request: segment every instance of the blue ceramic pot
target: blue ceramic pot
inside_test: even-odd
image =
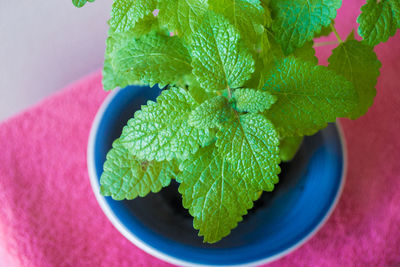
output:
[[[279,183],[273,193],[264,193],[255,206],[231,234],[216,244],[204,244],[192,226],[192,219],[186,210],[182,208],[181,199],[175,182],[157,194],[150,194],[146,197],[128,201],[117,201],[99,194],[99,181],[107,152],[111,148],[113,140],[120,136],[122,128],[138,109],[149,100],[154,100],[161,93],[158,88],[131,86],[111,93],[98,112],[92,127],[88,149],[88,165],[92,187],[101,207],[114,226],[130,241],[145,251],[165,261],[180,265],[254,265],[269,262],[285,255],[297,248],[314,235],[330,215],[338,199],[344,182],[345,164],[345,152],[338,124],[332,124],[314,136],[306,137],[299,152],[291,162],[282,164],[282,170]]]

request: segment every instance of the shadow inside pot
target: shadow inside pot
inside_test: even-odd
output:
[[[244,216],[243,221],[238,224],[238,227],[232,230],[231,234],[215,244],[211,244],[203,243],[203,238],[197,235],[198,231],[193,228],[193,218],[189,213],[182,205],[182,198],[178,190],[179,184],[174,179],[169,186],[162,189],[158,194],[150,193],[147,197],[122,201],[134,216],[153,231],[158,234],[177,242],[198,247],[228,248],[242,245],[247,242],[242,236],[251,236],[253,230],[259,227],[260,221],[267,220],[269,221],[268,214],[273,212],[275,202],[285,201],[285,194],[290,194],[291,201],[297,201],[293,194],[294,190],[299,197],[304,189],[305,184],[301,182],[301,178],[306,175],[308,162],[322,140],[322,136],[318,135],[305,138],[301,147],[293,160],[289,162],[280,164],[282,170],[279,176],[280,181],[272,192],[263,192],[262,196],[254,203],[254,207],[248,211],[248,214]]]
[[[215,244],[205,244],[192,225],[194,220],[182,206],[182,199],[178,191],[178,184],[173,180],[170,186],[163,188],[158,194],[151,193],[145,197],[127,201],[116,201],[109,197],[100,196],[98,185],[106,155],[115,139],[119,137],[128,120],[134,116],[134,112],[149,100],[155,100],[161,91],[156,87],[151,88],[135,86],[130,86],[115,93],[104,106],[104,111],[99,113],[98,125],[94,127],[93,149],[89,147],[88,153],[93,155],[93,162],[89,162],[89,166],[93,166],[92,180],[95,192],[106,214],[122,234],[134,243],[145,248],[153,255],[179,263],[192,263],[210,265],[234,265],[260,261],[264,262],[287,253],[301,244],[320,227],[332,210],[337,199],[343,182],[344,154],[338,129],[334,123],[315,135],[305,138],[299,151],[291,162],[281,164],[280,181],[273,192],[264,192],[261,197],[230,235]]]

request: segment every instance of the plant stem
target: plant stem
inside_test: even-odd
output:
[[[313,47],[320,47],[324,46],[331,45],[339,44],[341,42],[337,41],[329,41],[325,42],[319,42],[314,44]]]
[[[331,26],[332,30],[334,33],[339,43],[342,43],[343,42],[341,38],[340,37],[340,36],[337,31],[333,24],[329,25]]]
[[[228,91],[228,99],[230,100],[232,98],[232,94],[231,89],[228,85],[227,89]]]

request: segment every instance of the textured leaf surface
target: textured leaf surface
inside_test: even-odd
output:
[[[159,0],[158,6],[159,12],[158,16],[160,21],[163,25],[167,25],[168,29],[175,32],[179,35],[189,40],[194,30],[194,28],[200,24],[202,20],[204,15],[208,8],[208,4],[207,0]]]
[[[213,98],[206,101],[193,110],[189,117],[189,123],[190,125],[200,129],[206,129],[216,127],[223,121],[227,119],[229,115],[230,107],[227,100],[224,96],[217,96]]]
[[[190,93],[195,100],[199,103],[201,103],[215,96],[215,94],[211,92],[206,91],[205,89],[201,87],[193,73],[190,74],[183,77],[183,83],[187,86]]]
[[[128,81],[140,81],[147,83],[151,86],[157,83],[162,87],[169,84],[173,84],[184,75],[191,73],[192,68],[190,64],[191,60],[189,53],[177,36],[171,37],[158,34],[150,34],[138,39],[131,38],[128,42],[126,42],[116,50],[112,62],[113,68],[121,75],[125,76]]]
[[[285,54],[290,54],[297,47],[303,46],[305,42],[312,40],[315,34],[320,32],[323,27],[329,25],[336,16],[336,10],[341,6],[342,0],[271,0],[271,5],[273,17],[273,29],[276,39],[281,45]]]
[[[194,33],[192,42],[193,64],[193,72],[196,76],[201,86],[208,91],[223,90],[228,87],[235,88],[242,86],[245,81],[249,79],[254,69],[254,62],[250,53],[239,42],[240,36],[236,29],[223,17],[213,13],[211,13],[196,33]]]
[[[233,92],[233,97],[236,101],[236,109],[240,112],[247,112],[256,113],[261,112],[271,107],[272,104],[276,102],[277,98],[269,93],[267,92],[259,91],[252,89],[238,89]]]
[[[282,139],[280,143],[280,157],[282,161],[287,162],[292,160],[298,151],[301,145],[303,140],[303,136],[296,136],[292,137],[287,137]]]
[[[111,33],[106,41],[106,48],[105,55],[104,64],[102,72],[102,83],[105,90],[112,90],[119,86],[123,88],[129,84],[129,81],[126,76],[122,74],[118,74],[114,69],[112,65],[112,60],[114,56],[116,50],[123,44],[126,39],[131,38],[129,34],[123,33]]]
[[[255,67],[254,65],[255,70],[251,77],[243,86],[249,88],[261,89],[264,84],[264,74],[267,67],[269,65],[272,58],[273,57],[271,49],[271,45],[269,39],[268,32],[265,30],[260,37],[260,41],[256,45],[256,49],[252,53],[253,57],[255,61]]]
[[[100,179],[101,189],[101,193],[106,196],[111,196],[114,200],[133,199],[139,196],[142,197],[146,195],[150,192],[157,192],[161,190],[161,188],[169,185],[172,178],[174,178],[177,173],[177,167],[175,161],[165,161],[161,162],[151,161],[142,161],[131,155],[127,152],[118,139],[113,144],[113,148],[108,152],[106,161],[104,165],[104,171]]]
[[[322,66],[316,66],[308,62],[304,62],[293,57],[289,57],[280,62],[267,76],[269,77],[263,89],[277,96],[278,100],[265,114],[277,128],[282,136],[305,135],[311,135],[315,133],[326,126],[328,122],[334,122],[337,117],[345,117],[350,115],[358,103],[357,94],[352,84],[344,78]]]
[[[313,46],[314,44],[313,40],[308,42],[306,42],[303,46],[298,48],[294,50],[293,55],[294,56],[297,58],[310,62],[316,65],[317,63],[318,65],[318,59],[315,55],[315,50]]]
[[[219,149],[220,153],[224,155],[234,168],[252,188],[258,190],[273,191],[274,184],[278,182],[278,175],[280,171],[279,165],[280,161],[279,154],[279,141],[278,134],[271,122],[266,119],[260,114],[244,114],[246,115],[237,116],[235,120],[225,123],[222,128],[217,134],[217,140],[216,144]]]
[[[96,0],[72,0],[72,2],[75,6],[79,8],[84,6],[87,2],[93,2]]]
[[[162,161],[163,160],[170,160],[174,158],[183,159],[196,152],[200,145],[205,145],[210,139],[210,133],[207,129],[203,130],[198,129],[189,125],[188,118],[192,110],[198,106],[198,105],[188,92],[183,89],[174,87],[164,91],[157,99],[157,103],[149,101],[146,106],[142,106],[142,109],[136,112],[134,118],[130,119],[124,128],[121,137],[121,142],[130,153],[141,159]]]
[[[129,30],[129,34],[135,38],[139,38],[143,35],[147,34],[152,31],[155,31],[160,30],[160,26],[157,17],[154,16],[153,13],[149,13],[149,14],[140,19],[135,23],[134,27]]]
[[[264,85],[266,81],[266,77],[265,75],[274,65],[285,57],[281,46],[277,42],[273,34],[270,29],[266,29],[262,36],[263,41],[258,54],[258,57],[256,57],[256,62],[255,71],[250,81],[245,83],[244,87],[261,89]],[[299,53],[302,55],[304,53]]]
[[[331,25],[326,26],[322,27],[321,32],[320,32],[316,34],[315,34],[314,38],[318,38],[326,36],[328,36],[333,32],[333,28],[332,29]],[[333,27],[335,25],[335,24],[334,19],[331,23]]]
[[[253,45],[258,41],[262,31],[265,19],[264,16],[264,10],[259,0],[209,0],[209,4],[211,9],[220,14],[224,15],[235,28],[238,29],[242,38],[248,45],[248,46]]]
[[[368,109],[373,103],[374,98],[376,94],[376,90],[375,88],[381,65],[372,47],[356,40],[348,40],[333,50],[332,54],[328,60],[330,64],[328,68],[334,71],[338,74],[344,77],[354,84],[356,90],[359,98],[359,103],[350,116],[350,118],[355,119],[366,113]]]
[[[133,39],[138,38],[142,35],[147,34],[152,31],[159,30],[159,25],[157,20],[151,12],[150,14],[139,20],[135,25],[135,27],[128,32],[116,33],[109,29],[109,35],[106,42],[106,47],[104,65],[102,78],[103,86],[105,90],[111,90],[117,87],[121,87],[122,88],[130,84],[143,84],[138,81],[133,81],[129,79],[129,75],[116,71],[112,65],[112,61],[115,56],[116,51],[120,50],[121,46],[125,45]]]
[[[264,17],[265,21],[264,26],[268,28],[270,28],[272,23],[272,19],[270,7],[270,0],[260,0],[262,6],[264,10]]]
[[[400,0],[381,0],[379,3],[375,0],[367,0],[367,2],[361,9],[361,13],[357,20],[360,25],[358,31],[358,32],[365,40],[368,44],[373,46],[378,44],[382,42],[386,42],[389,38],[395,34],[397,29],[400,28]]]
[[[110,21],[109,19],[110,30],[114,32],[129,32],[135,25],[137,21],[149,14],[155,10],[157,1],[155,0],[114,0],[112,7],[111,16]]]
[[[253,205],[252,200],[249,196],[255,195],[249,184],[243,179],[229,168],[228,162],[225,159],[217,150],[213,144],[201,149],[193,156],[181,164],[180,169],[183,171],[178,175],[177,180],[180,184],[179,191],[183,197],[183,206],[188,209],[190,213],[194,218],[194,228],[199,230],[199,235],[204,237],[204,242],[215,243],[230,233],[231,229],[235,228],[242,218]]]
[[[318,59],[315,55],[314,42],[312,41],[308,41],[301,47],[293,49],[295,50],[290,54],[293,56],[298,59],[316,64],[318,63]],[[270,49],[268,50],[269,61],[266,65],[269,71],[277,62],[279,62],[285,58],[285,55],[282,49],[282,48],[277,42],[273,36],[273,35],[269,34]],[[266,71],[262,74],[265,75]],[[265,81],[262,85],[262,87],[265,83]]]

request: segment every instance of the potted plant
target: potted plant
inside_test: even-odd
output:
[[[148,85],[149,99],[154,99],[158,89],[150,88],[157,84],[162,90],[159,96],[141,107],[128,122],[108,153],[100,180],[100,193],[115,200],[130,200],[145,196],[152,192],[156,193],[176,180],[183,204],[193,218],[193,225],[205,243],[215,243],[229,235],[262,195],[271,194],[279,180],[281,162],[291,161],[300,147],[304,136],[312,136],[340,117],[356,119],[366,113],[376,94],[375,87],[381,66],[373,49],[378,43],[387,41],[400,26],[400,3],[395,0],[367,0],[358,19],[360,42],[351,31],[345,40],[336,33],[333,21],[341,4],[340,0],[319,1],[245,0],[175,0],[115,0],[112,7],[103,74],[104,90],[111,90],[132,85]],[[313,38],[332,33],[337,36],[337,46],[333,49],[328,66],[320,66],[315,55]],[[77,7],[83,6],[87,0],[72,0]]]

